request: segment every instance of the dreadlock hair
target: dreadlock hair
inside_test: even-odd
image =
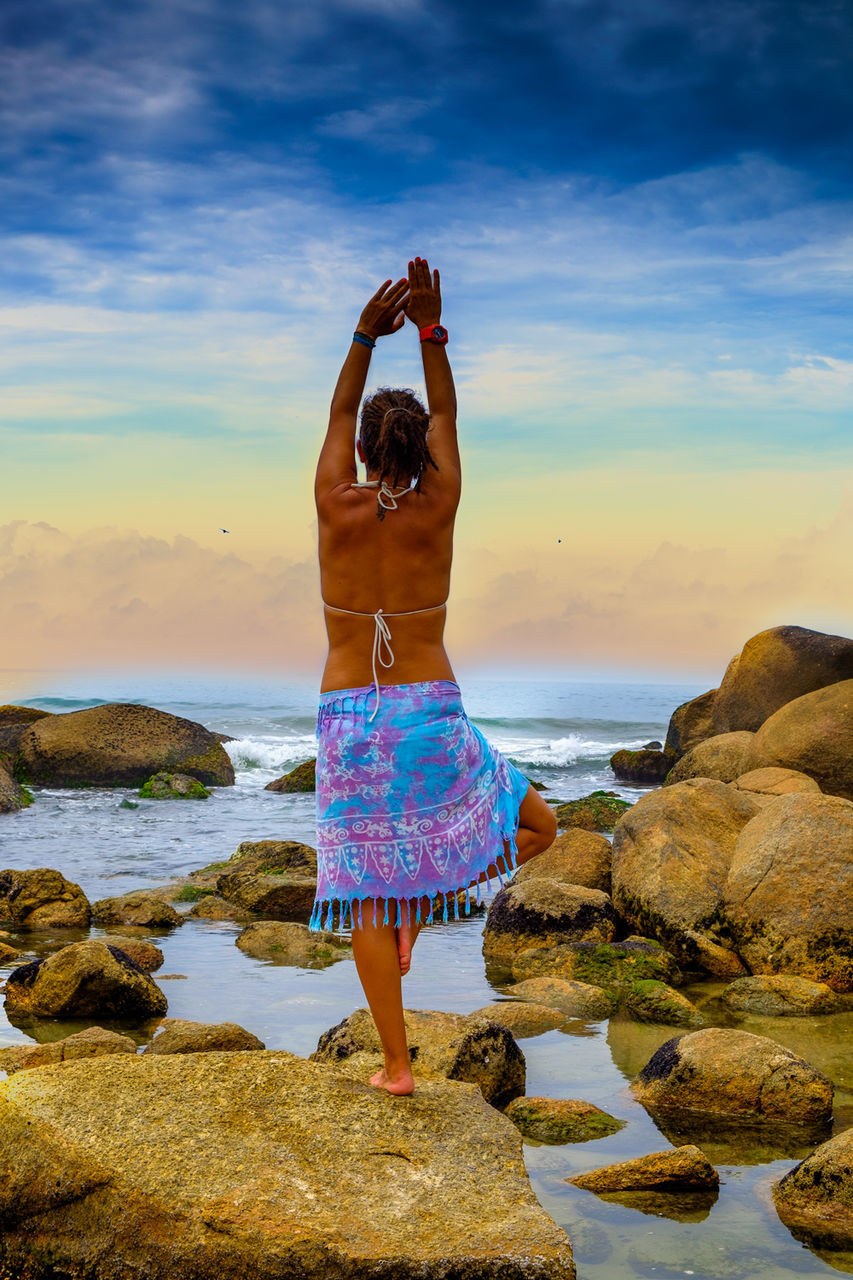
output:
[[[428,466],[438,469],[427,446],[427,433],[429,426],[429,414],[416,394],[410,389],[396,389],[384,387],[365,399],[361,413],[360,438],[367,468],[392,487],[411,484],[420,491],[422,476]],[[382,519],[386,511],[379,505],[378,513]]]

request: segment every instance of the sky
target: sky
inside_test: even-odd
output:
[[[447,640],[461,669],[717,682],[729,657],[755,632],[785,622],[853,635],[853,474],[851,296],[853,277],[853,7],[845,0],[533,0],[520,3],[426,0],[134,0],[4,0],[0,20],[0,608],[5,620],[0,667],[189,666],[316,672],[324,659],[311,479],[333,384],[364,300],[418,252],[440,268],[459,401],[464,480]],[[417,339],[411,327],[379,342],[368,383],[421,386]]]

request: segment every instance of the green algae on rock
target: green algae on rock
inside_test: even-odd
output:
[[[265,790],[283,793],[308,793],[316,791],[316,756],[297,766],[288,773],[266,785]]]
[[[705,1019],[695,1005],[682,994],[663,982],[651,979],[638,981],[624,991],[622,999],[623,1006],[630,1016],[639,1021],[694,1028],[704,1026]]]
[[[540,877],[531,877],[508,884],[498,892],[489,907],[483,937],[483,954],[486,962],[510,968],[518,953],[535,946],[552,946],[580,942],[607,942],[615,936],[616,914],[609,896],[597,890]]]
[[[610,765],[617,781],[649,785],[660,785],[676,762],[676,755],[663,750],[644,748],[634,750],[628,749],[620,749],[610,759]]]
[[[170,773],[162,771],[149,778],[138,791],[139,797],[145,799],[207,799],[212,794],[201,782],[185,773]]]
[[[598,790],[585,797],[556,806],[555,814],[559,828],[579,828],[593,832],[612,831],[623,814],[631,808],[631,804],[612,791]]]
[[[524,1169],[521,1139],[515,1128],[470,1086],[438,1082],[420,1084],[411,1099],[392,1099],[333,1070],[277,1051],[107,1058],[64,1064],[60,1071],[21,1073],[0,1086],[0,1208],[4,1261],[35,1280],[51,1280],[58,1273],[103,1280],[132,1274],[160,1280],[192,1275],[195,1280],[327,1280],[333,1276],[382,1280],[575,1280],[570,1241],[537,1203]]]
[[[514,1099],[504,1112],[513,1122],[525,1138],[551,1145],[581,1143],[612,1135],[624,1127],[625,1122],[615,1118],[593,1104],[580,1100],[558,1099],[525,1096]]]
[[[531,948],[518,954],[512,964],[512,975],[520,980],[545,976],[573,979],[600,988],[612,999],[619,999],[624,992],[639,981],[651,979],[678,985],[683,979],[674,958],[654,939],[631,937],[619,942],[582,944]]]

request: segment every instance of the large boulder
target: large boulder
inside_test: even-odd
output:
[[[651,934],[678,948],[686,932],[710,933],[718,913],[737,836],[761,808],[754,798],[723,783],[705,779],[691,779],[643,796],[620,822],[614,834],[612,875],[614,904],[620,915],[643,934]]]
[[[163,966],[164,956],[162,950],[149,941],[135,937],[116,934],[114,935],[102,935],[96,939],[109,947],[116,948],[122,951],[144,972],[150,974]]]
[[[742,731],[714,736],[693,747],[672,768],[666,777],[664,785],[672,785],[691,778],[702,777],[729,783],[738,778],[744,771],[744,766],[753,737],[752,733]]]
[[[215,735],[197,723],[142,705],[116,703],[45,717],[30,725],[19,737],[17,752],[21,775],[28,781],[51,786],[120,786],[139,787],[154,774],[163,771],[184,773],[209,786],[234,785],[234,770],[226,751]]]
[[[853,800],[853,680],[846,680],[795,699],[773,714],[756,733],[747,757],[747,770],[769,764],[801,772],[814,779],[824,792]]]
[[[299,765],[288,773],[266,785],[265,790],[283,793],[297,793],[316,792],[316,756]]]
[[[295,922],[269,921],[256,921],[247,925],[236,939],[236,946],[249,956],[278,964],[314,968],[324,968],[352,954],[351,945],[348,940],[331,933],[310,930],[307,925]]]
[[[76,884],[65,879],[60,872],[46,867],[27,870],[0,870],[0,918],[11,921],[18,930],[47,930],[57,928],[87,928],[91,918],[90,905],[81,888]]]
[[[316,851],[309,846],[295,841],[271,841],[243,842],[224,870],[216,877],[216,888],[219,895],[241,909],[276,920],[308,922],[313,909],[317,874]]]
[[[681,1117],[691,1114],[737,1117],[750,1122],[771,1121],[776,1123],[814,1125],[832,1120],[833,1083],[803,1059],[770,1039],[739,1030],[711,1028],[688,1033],[665,1042],[645,1065],[632,1089],[636,1097],[651,1113],[676,1113]]]
[[[324,1067],[279,1051],[106,1058],[18,1076],[0,1085],[0,1197],[4,1261],[10,1272],[41,1280],[61,1274],[108,1280],[131,1275],[153,1280],[192,1276],[194,1280],[329,1280],[334,1276],[363,1280],[534,1280],[574,1280],[569,1239],[537,1203],[524,1169],[521,1140],[515,1128],[470,1086],[440,1082],[419,1084],[413,1097],[400,1101]]]
[[[137,1045],[131,1037],[95,1026],[60,1039],[34,1045],[18,1045],[0,1050],[0,1068],[10,1075],[18,1071],[84,1058],[97,1057],[119,1053],[137,1054]]]
[[[512,965],[513,977],[520,981],[544,977],[560,978],[589,984],[603,990],[611,1000],[619,999],[637,983],[646,980],[655,980],[675,985],[683,980],[673,956],[652,939],[633,937],[618,942],[604,943],[581,943],[551,947],[535,947],[519,952]]]
[[[98,941],[90,940],[71,944],[45,958],[31,962],[12,971],[7,980],[5,990],[5,1007],[9,1017],[108,1018],[134,1023],[165,1014],[167,1007],[166,997],[152,979],[139,968],[124,952]]]
[[[52,714],[35,708],[7,704],[0,706],[0,764],[11,773],[14,769],[18,751],[18,744],[22,735],[33,723]]]
[[[98,900],[92,906],[92,920],[101,927],[111,927],[117,925],[130,925],[154,928],[170,928],[183,923],[183,917],[170,905],[158,896],[145,890],[138,890],[117,897]]]
[[[611,884],[611,866],[612,850],[610,841],[603,835],[580,828],[572,828],[559,835],[547,850],[523,864],[516,871],[512,881],[516,883],[539,877],[599,890],[609,895]]]
[[[620,782],[647,785],[660,785],[674,765],[676,758],[674,754],[655,748],[627,749],[623,748],[612,755],[609,762],[615,778]]]
[[[796,626],[782,626],[767,630],[751,638],[729,665],[713,703],[713,731],[717,734],[740,730],[756,731],[780,708],[801,696],[841,681],[853,681],[853,640]]]
[[[754,768],[747,773],[741,775],[732,783],[736,789],[749,792],[753,794],[772,797],[799,792],[808,792],[814,794],[820,792],[820,788],[816,782],[805,774],[797,771],[773,766]]]
[[[830,1251],[853,1251],[853,1128],[842,1133],[821,1145],[809,1156],[786,1174],[774,1187],[773,1196],[779,1217],[797,1239],[815,1248]]]
[[[777,797],[741,831],[736,841],[724,892],[725,919],[738,951],[754,974],[787,973],[826,983],[837,991],[853,991],[853,803],[830,795],[798,793]]]
[[[664,750],[678,757],[682,756],[704,739],[713,735],[713,706],[717,691],[713,689],[679,706],[672,714],[664,746]]]
[[[265,1048],[264,1043],[254,1035],[235,1023],[205,1024],[183,1019],[164,1018],[152,1040],[145,1047],[143,1054],[166,1055],[220,1051],[225,1052],[261,1051]]]
[[[486,962],[510,968],[515,957],[522,951],[535,946],[549,947],[569,943],[610,941],[616,933],[616,915],[609,897],[601,891],[538,877],[507,885],[494,897],[488,912],[483,938],[483,954]]]
[[[506,1105],[511,1099],[524,1093],[526,1068],[524,1056],[508,1029],[484,1019],[438,1011],[405,1010],[404,1015],[415,1080],[458,1080],[477,1085],[486,1100],[496,1106]],[[333,1065],[360,1080],[369,1078],[383,1063],[381,1042],[370,1012],[360,1009],[321,1036],[311,1060]]]

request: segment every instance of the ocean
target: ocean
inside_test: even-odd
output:
[[[132,791],[36,789],[36,804],[21,813],[0,817],[0,868],[53,867],[82,886],[90,900],[164,883],[208,863],[228,859],[241,841],[269,838],[314,841],[314,797],[265,792],[264,785],[314,754],[316,691],[310,682],[243,676],[74,674],[17,672],[0,698],[60,713],[115,700],[144,703],[202,723],[235,739],[226,745],[236,769],[236,786],[216,790],[209,801],[138,801],[138,808],[121,808],[122,799],[136,799]],[[527,1061],[527,1094],[584,1099],[627,1121],[620,1134],[580,1145],[546,1146],[525,1142],[525,1156],[534,1188],[542,1204],[572,1236],[580,1280],[629,1280],[687,1275],[711,1280],[821,1278],[837,1271],[797,1243],[776,1218],[766,1189],[805,1152],[726,1144],[709,1153],[723,1179],[717,1203],[701,1212],[673,1203],[672,1216],[646,1215],[573,1188],[564,1180],[575,1173],[665,1148],[670,1144],[629,1092],[629,1083],[659,1045],[678,1032],[617,1017],[601,1023],[572,1022],[558,1031],[520,1041]],[[604,787],[635,801],[647,788],[616,785],[607,761],[616,749],[664,739],[669,716],[678,704],[704,691],[701,685],[478,679],[460,681],[469,716],[552,800],[568,800]],[[239,925],[190,919],[180,928],[153,937],[167,958],[158,979],[169,999],[169,1015],[209,1022],[237,1021],[274,1048],[308,1055],[321,1034],[364,1002],[351,958],[323,970],[304,970],[251,959],[234,946]],[[408,1007],[470,1012],[507,994],[487,981],[481,953],[482,916],[423,931],[404,990]],[[853,1124],[853,1013],[821,1019],[778,1020],[747,1026],[803,1053],[836,1081],[840,1121]],[[80,1026],[54,1023],[19,1029],[0,1016],[0,1045],[56,1038]],[[57,937],[23,935],[17,944],[37,955],[57,948]],[[711,983],[687,991],[691,998],[714,992]]]

